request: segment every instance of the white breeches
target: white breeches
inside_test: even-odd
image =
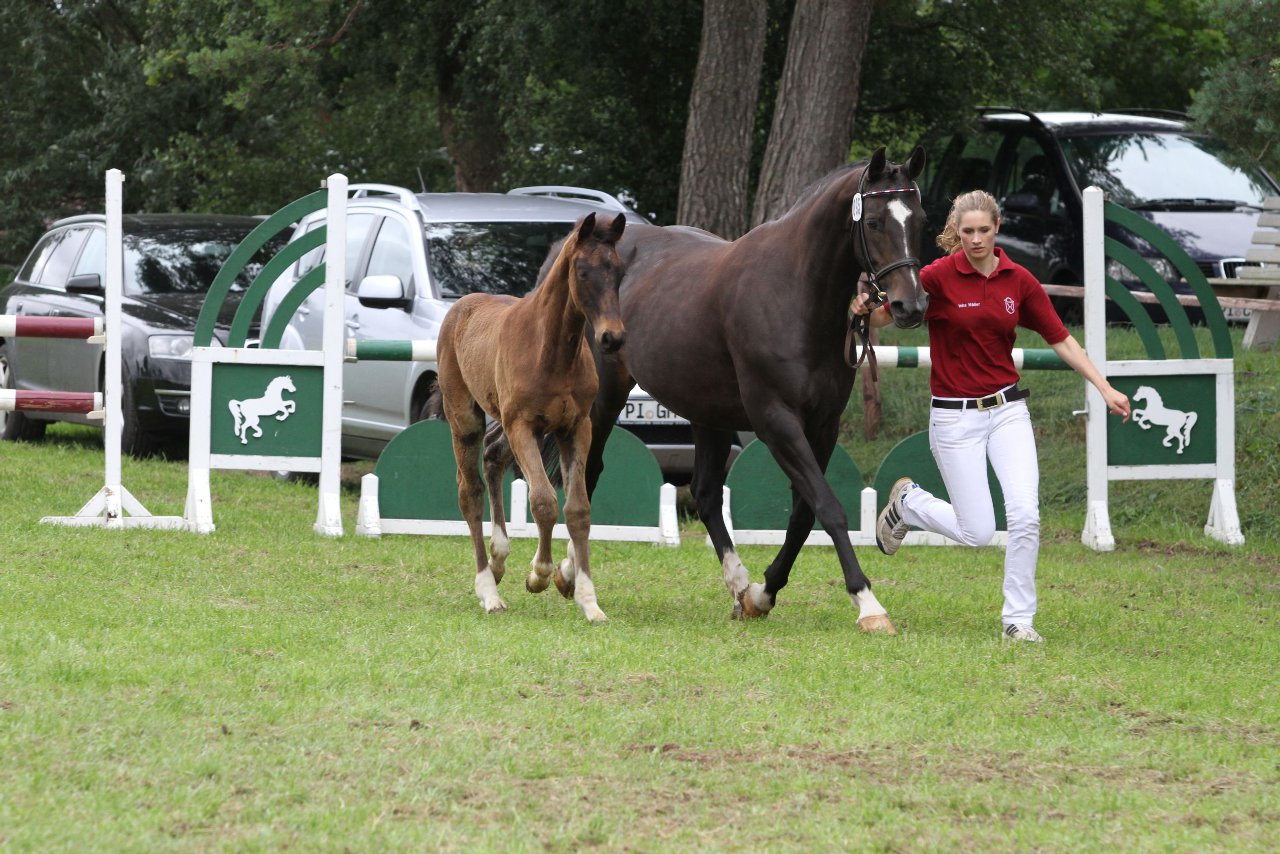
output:
[[[904,518],[910,525],[946,536],[971,547],[988,545],[995,533],[995,514],[987,476],[988,458],[1004,493],[1008,538],[1005,561],[1003,622],[1031,625],[1036,611],[1035,573],[1040,539],[1038,496],[1038,465],[1034,436],[1025,399],[983,411],[930,408],[930,445],[951,502],[944,501],[921,489],[910,489],[904,499]]]

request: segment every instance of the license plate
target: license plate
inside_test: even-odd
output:
[[[1252,310],[1247,308],[1224,308],[1223,313],[1226,320],[1233,321],[1239,321],[1243,322],[1249,320],[1252,314]]]
[[[680,424],[688,423],[684,419],[656,401],[650,400],[628,400],[618,420],[623,423]]]

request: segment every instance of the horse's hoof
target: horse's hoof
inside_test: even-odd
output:
[[[600,625],[608,622],[608,619],[604,612],[597,608],[593,613],[587,613],[586,616],[589,622],[594,625]]]
[[[862,618],[858,620],[858,624],[861,631],[865,633],[873,633],[891,635],[896,635],[896,629],[890,619],[887,615],[875,615]]]
[[[744,619],[742,602],[740,597],[735,599],[733,608],[731,614],[731,620],[740,620]]]
[[[762,607],[753,595],[756,589],[764,596],[762,584],[751,584],[742,594],[739,598],[739,603],[741,607],[741,619],[753,619],[766,617],[771,609]]]
[[[506,605],[502,600],[499,600],[495,603],[485,604],[486,612],[490,614],[498,614],[506,611]]]
[[[561,570],[560,566],[557,566],[553,574],[553,580],[558,590],[564,598],[569,599],[574,598],[576,583],[571,579],[566,579]]]
[[[526,581],[525,585],[528,592],[533,593],[540,593],[546,590],[550,582],[549,576],[543,576],[534,571],[530,571],[526,577]]]

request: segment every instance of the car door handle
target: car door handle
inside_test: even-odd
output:
[[[296,311],[296,313],[303,316],[307,316],[311,313],[311,309],[306,302],[303,302]]]
[[[349,329],[354,331],[360,329],[361,325],[356,318],[352,318],[345,321],[345,326]]]

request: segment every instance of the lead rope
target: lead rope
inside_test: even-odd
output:
[[[867,301],[871,307],[865,315],[851,314],[849,328],[845,337],[844,358],[847,364],[855,373],[865,360],[871,373],[872,382],[878,382],[878,366],[874,348],[871,341],[871,313],[887,302],[887,295],[872,278],[867,277],[866,286],[871,298]],[[855,361],[852,355],[859,340],[861,344],[861,352]]]

